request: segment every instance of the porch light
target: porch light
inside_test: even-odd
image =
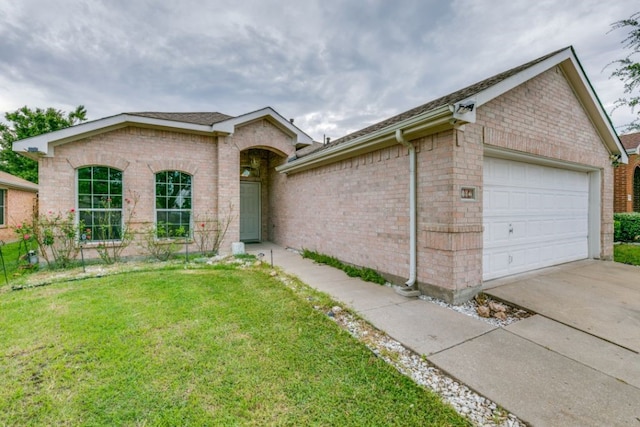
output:
[[[261,164],[261,160],[259,156],[251,156],[250,159],[250,164],[251,168],[255,169],[259,169]]]

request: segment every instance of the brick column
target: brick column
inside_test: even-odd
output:
[[[240,205],[239,150],[233,142],[233,136],[220,137],[217,145],[218,149],[218,191],[217,209],[220,220],[224,220],[228,214],[232,214],[232,220],[227,231],[227,233],[220,247],[220,252],[224,254],[231,253],[231,243],[239,241],[239,211]]]

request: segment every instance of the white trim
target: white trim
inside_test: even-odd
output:
[[[228,135],[233,133],[236,127],[261,118],[267,118],[280,129],[292,136],[295,144],[309,145],[313,142],[311,138],[271,108],[271,106],[263,109],[211,125],[204,125],[140,116],[124,113],[118,115],[80,124],[67,128],[37,136],[13,142],[13,150],[25,156],[36,160],[41,157],[53,157],[55,147],[72,141],[131,125],[138,125],[171,129],[176,129],[189,132],[209,134],[219,134]]]
[[[601,204],[602,196],[601,192],[602,174],[600,170],[589,171],[589,210],[588,215],[589,227],[588,244],[589,258],[600,258],[601,250]]]
[[[269,118],[271,122],[290,135],[295,138],[295,144],[311,145],[313,142],[312,138],[303,132],[289,121],[283,117],[270,107],[267,107],[262,109],[220,122],[212,125],[211,130],[214,132],[233,134],[237,126],[240,126],[262,118]]]
[[[485,145],[483,151],[485,157],[503,158],[504,159],[536,164],[564,169],[573,170],[583,172],[590,172],[600,170],[599,168],[592,166],[556,159],[539,156],[532,154],[520,152],[502,148]]]
[[[450,121],[452,117],[452,113],[448,105],[393,124],[384,128],[364,135],[347,142],[338,144],[332,147],[312,153],[302,158],[291,163],[286,163],[280,166],[276,167],[276,171],[283,173],[290,173],[303,170],[336,160],[340,158],[349,156],[372,147],[377,147],[385,143],[389,145],[393,145],[397,144],[395,134],[397,130],[402,130],[404,135],[415,134],[430,128],[434,128],[440,126],[452,127]]]

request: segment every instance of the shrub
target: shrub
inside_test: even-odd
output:
[[[35,219],[32,226],[33,236],[40,249],[40,253],[47,263],[48,267],[54,267],[67,268],[76,258],[79,251],[77,240],[79,233],[85,226],[81,223],[77,224],[75,220],[75,210],[71,209],[66,214],[50,212]],[[49,257],[49,252],[53,258],[53,261]]]
[[[210,256],[217,255],[220,247],[230,225],[234,218],[233,211],[233,205],[229,204],[226,213],[222,213],[217,216],[210,214],[199,215],[195,219],[195,224],[193,235],[194,240],[200,252],[205,256]]]
[[[614,216],[614,241],[633,242],[640,240],[640,213],[616,213]],[[619,232],[616,228],[616,222],[619,222]]]
[[[621,239],[621,221],[617,220],[614,220],[614,241],[620,241]]]
[[[338,260],[337,258],[305,249],[303,249],[302,257],[311,259],[319,263],[329,265],[329,266],[343,270],[349,277],[359,277],[364,280],[382,285],[386,283],[386,279],[373,269],[364,267],[362,268],[346,264]]]
[[[154,227],[149,227],[144,233],[141,245],[151,256],[161,261],[165,261],[171,258],[180,248],[183,239],[179,239],[187,236],[186,230],[183,227],[167,232],[167,228],[165,224],[160,222]]]

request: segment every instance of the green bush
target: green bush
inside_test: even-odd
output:
[[[616,213],[614,216],[614,241],[633,242],[640,240],[640,213]],[[619,222],[619,231],[617,228],[616,222]]]
[[[386,279],[383,277],[376,271],[370,268],[361,268],[351,265],[345,264],[338,260],[337,258],[305,249],[304,248],[302,256],[313,260],[319,263],[329,265],[329,266],[343,270],[349,277],[359,277],[363,280],[383,285],[386,283]]]
[[[620,241],[621,239],[621,221],[617,220],[614,220],[614,241]]]

